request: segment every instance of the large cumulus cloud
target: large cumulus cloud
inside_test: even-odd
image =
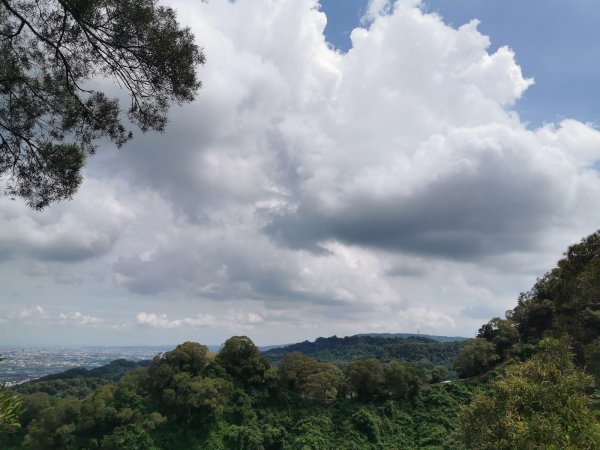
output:
[[[533,130],[520,120],[514,106],[534,81],[523,74],[508,46],[490,53],[490,39],[478,32],[476,20],[456,29],[445,24],[440,17],[422,12],[417,1],[372,1],[363,27],[352,31],[352,49],[343,54],[330,47],[323,34],[327,19],[315,0],[214,0],[206,4],[180,0],[173,3],[204,47],[209,60],[200,74],[204,84],[197,102],[173,111],[167,134],[140,136],[120,154],[107,149],[89,162],[87,179],[78,199],[39,217],[5,201],[0,209],[6,226],[0,236],[1,254],[5,259],[23,257],[61,264],[103,258],[93,270],[140,306],[129,320],[153,330],[212,329],[227,324],[249,328],[271,340],[274,333],[300,337],[338,332],[385,331],[473,332],[486,314],[500,314],[544,270],[549,269],[567,244],[594,230],[599,222],[600,179],[594,165],[600,157],[600,134],[593,127],[570,119]],[[77,307],[82,317],[90,313]]]
[[[273,212],[265,230],[280,243],[294,248],[315,248],[319,243],[333,239],[357,245],[455,258],[474,258],[526,248],[536,248],[542,235],[553,232],[566,221],[581,221],[576,213],[591,193],[597,198],[600,186],[597,174],[590,169],[600,149],[600,135],[589,127],[570,121],[540,130],[528,130],[510,107],[532,82],[523,77],[511,51],[503,46],[493,54],[488,53],[489,40],[478,32],[474,21],[455,30],[445,25],[440,18],[422,13],[412,2],[397,2],[391,14],[376,17],[369,29],[357,29],[352,33],[353,49],[339,62],[342,76],[324,111],[298,136],[283,132],[289,141],[301,177],[286,202]],[[582,141],[576,145],[571,139],[576,134]]]

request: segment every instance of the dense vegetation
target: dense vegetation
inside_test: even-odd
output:
[[[596,378],[600,377],[600,232],[596,232],[570,247],[556,267],[538,280],[530,291],[521,294],[516,307],[506,313],[506,319],[494,318],[480,328],[477,338],[465,342],[455,365],[459,374],[463,376],[479,375],[500,363],[510,360],[516,357],[524,359],[532,355],[543,338],[548,337],[566,338],[574,355],[574,362],[579,368],[584,368]]]
[[[22,418],[22,428],[5,443],[16,448],[48,449],[71,448],[144,449],[154,448],[267,449],[409,448],[440,447],[457,424],[458,408],[471,398],[471,389],[459,384],[430,384],[443,378],[444,368],[428,371],[414,363],[405,361],[380,362],[373,358],[350,361],[343,370],[334,365],[318,361],[298,352],[287,353],[278,369],[268,363],[249,338],[241,336],[230,338],[216,356],[209,353],[206,347],[198,343],[186,342],[170,352],[157,356],[148,367],[137,368],[114,383],[103,384],[93,393],[81,399],[75,397],[61,398],[41,392],[22,395],[26,411]],[[67,379],[86,380],[83,376]]]
[[[453,336],[455,337],[424,334],[404,333],[363,333],[358,336],[371,336],[376,337],[397,338],[422,337],[431,339],[435,341],[442,342],[461,342],[467,339],[463,337]]]
[[[467,448],[496,450],[509,449],[600,449],[600,425],[594,413],[589,407],[589,397],[585,394],[593,388],[593,378],[575,367],[567,339],[544,338],[540,343],[537,354],[525,362],[508,365],[501,377],[491,383],[489,392],[478,394],[469,406],[461,410],[461,420],[456,435],[459,442]]]
[[[299,352],[321,361],[343,366],[350,361],[372,357],[382,362],[386,362],[395,359],[416,362],[423,368],[430,369],[438,365],[444,365],[450,370],[462,344],[458,341],[440,342],[428,337],[407,335],[407,337],[367,335],[356,335],[340,338],[335,336],[327,338],[320,337],[313,342],[306,341],[280,348],[271,349],[264,353],[265,358],[273,364],[280,364],[284,357],[291,352]]]
[[[565,449],[600,449],[600,427],[597,415],[589,409],[597,410],[597,399],[591,395],[600,380],[600,232],[596,232],[569,248],[556,267],[537,281],[531,290],[520,295],[517,306],[506,314],[505,319],[494,318],[481,327],[476,338],[465,343],[455,363],[458,374],[462,376],[479,376],[493,370],[502,376],[490,384],[488,393],[477,395],[470,406],[463,409],[458,434],[460,440],[468,448],[487,449],[538,448]]]
[[[440,343],[424,337],[395,338],[363,335],[344,338],[322,338],[266,352],[264,357],[248,337],[231,337],[215,356],[202,344],[187,342],[153,360],[147,367],[133,368],[123,361],[98,371],[72,371],[19,388],[25,412],[21,416],[20,428],[4,427],[3,448],[56,449],[300,449],[592,449],[600,448],[600,425],[592,399],[600,372],[600,236],[597,232],[570,248],[556,268],[539,280],[531,291],[522,294],[516,307],[503,318],[494,318],[481,327],[476,338],[460,343]],[[454,351],[454,367],[462,380],[448,381],[447,360]],[[0,391],[13,402],[13,412],[20,413],[13,392]]]

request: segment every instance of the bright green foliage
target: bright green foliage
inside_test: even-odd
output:
[[[441,448],[456,425],[458,407],[470,399],[469,389],[463,386],[445,385],[430,386],[425,384],[427,373],[415,363],[392,361],[383,365],[376,360],[355,361],[348,365],[346,375],[338,368],[299,354],[289,354],[283,366],[277,371],[260,358],[252,341],[245,337],[234,337],[226,343],[218,356],[212,362],[202,345],[188,342],[156,358],[148,368],[136,368],[117,382],[100,386],[93,394],[81,399],[63,399],[40,393],[25,396],[25,402],[31,409],[23,418],[23,430],[12,436],[12,448],[43,449],[120,449],[303,450],[417,449],[429,446]],[[366,380],[368,389],[364,390],[361,383]]]
[[[262,448],[263,436],[259,429],[249,426],[231,425],[226,428],[224,435],[224,440],[227,448],[233,448],[243,450],[259,450]]]
[[[22,400],[19,395],[16,394],[7,390],[4,385],[0,383],[0,438],[4,433],[13,431],[21,426],[20,421],[21,416],[24,410]],[[0,361],[5,360],[0,354]]]
[[[351,420],[356,429],[360,432],[365,435],[369,442],[374,443],[374,444],[380,441],[381,434],[379,418],[368,409],[364,407],[361,407],[351,415]]]
[[[23,412],[23,408],[22,401],[19,395],[7,390],[4,385],[0,384],[0,434],[20,427],[20,423],[19,421],[20,417]]]
[[[300,420],[296,425],[294,431],[294,438],[292,442],[291,448],[295,450],[309,450],[332,449],[333,447],[331,438],[334,431],[334,425],[330,417],[323,415],[313,415]]]
[[[133,136],[124,126],[120,101],[92,88],[90,80],[99,77],[111,79],[129,94],[131,100],[126,116],[143,131],[152,129],[162,131],[165,127],[170,104],[192,101],[200,85],[195,73],[195,68],[205,60],[189,30],[178,25],[174,9],[157,5],[157,0],[22,0],[18,1],[0,0],[0,176],[8,181],[7,194],[24,197],[33,208],[41,209],[53,201],[70,198],[81,183],[81,172],[87,156],[96,152],[95,140],[106,137],[120,147]]]
[[[101,448],[107,450],[159,450],[154,441],[145,428],[138,424],[128,424],[128,425],[117,427],[109,434],[104,437],[101,442]]]
[[[496,362],[500,359],[496,352],[496,347],[493,343],[479,337],[465,342],[459,353],[459,355],[454,364],[456,370],[460,377],[470,377],[482,374],[492,368]]]
[[[589,399],[586,394],[592,384],[592,378],[575,367],[569,347],[565,341],[547,338],[540,343],[540,352],[526,362],[515,364],[507,368],[505,376],[492,383],[492,393],[478,395],[471,404],[462,410],[460,427],[458,431],[459,439],[467,449],[508,449],[568,449],[579,450],[600,448],[600,425],[588,407]]]

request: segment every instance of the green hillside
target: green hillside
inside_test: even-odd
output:
[[[125,375],[138,367],[145,367],[149,365],[151,361],[146,361],[134,362],[123,359],[119,359],[103,366],[91,369],[79,368],[70,369],[66,371],[45,376],[38,379],[14,386],[13,390],[22,394],[44,393],[61,398],[73,397],[82,398],[92,393],[101,386],[107,384],[117,381]]]
[[[410,335],[406,337],[365,335],[357,335],[341,338],[334,336],[327,338],[319,338],[312,342],[306,341],[267,351],[262,354],[272,364],[280,364],[285,355],[294,352],[300,352],[320,361],[332,363],[342,367],[351,361],[371,357],[375,358],[382,362],[393,360],[400,360],[416,362],[424,368],[431,369],[437,365],[444,365],[450,370],[462,344],[460,341],[440,342],[427,337]]]
[[[389,338],[398,338],[421,337],[428,338],[440,342],[461,342],[469,338],[457,336],[447,336],[433,335],[416,333],[362,333],[358,336],[367,336]]]

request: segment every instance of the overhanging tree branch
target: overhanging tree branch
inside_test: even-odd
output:
[[[127,111],[129,119],[143,130],[164,130],[170,104],[192,101],[200,85],[194,70],[205,61],[203,53],[195,44],[189,29],[180,27],[172,9],[157,5],[156,0],[89,0],[85,2],[61,0],[0,0],[0,123],[3,130],[0,143],[0,177],[6,182],[6,192],[24,197],[34,208],[43,208],[53,201],[71,197],[77,188],[85,156],[95,152],[95,139],[107,137],[120,147],[133,135],[125,127],[119,102],[98,91],[87,90],[86,82],[99,75],[109,76],[130,94],[131,103]]]

